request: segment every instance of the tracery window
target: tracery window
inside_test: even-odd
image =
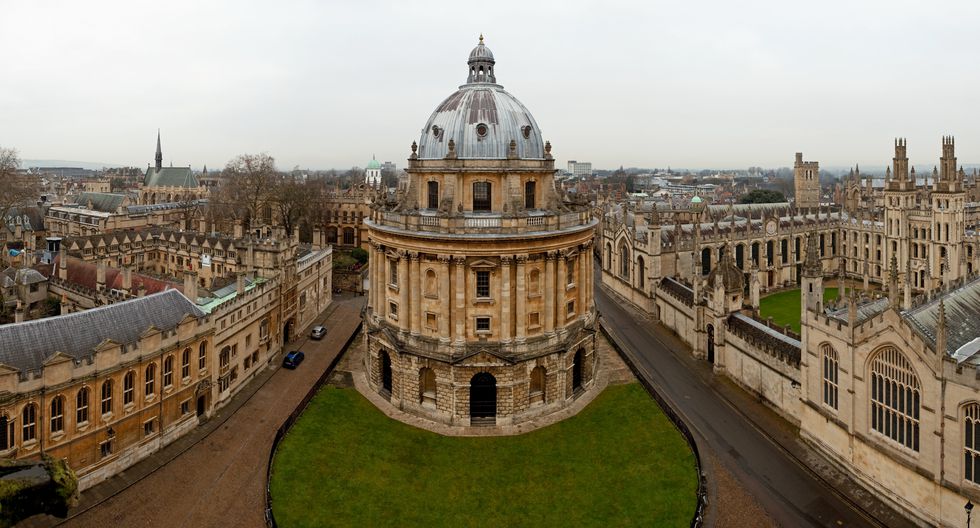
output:
[[[823,403],[836,411],[838,408],[838,380],[839,358],[837,353],[830,344],[824,344],[821,348],[822,350],[823,362]]]
[[[886,347],[878,352],[871,363],[871,421],[873,430],[893,441],[909,449],[919,452],[919,418],[921,389],[919,381],[908,361],[896,347]]]
[[[964,478],[975,483],[980,484],[980,404],[973,403],[964,408],[964,419],[963,423],[964,433]]]

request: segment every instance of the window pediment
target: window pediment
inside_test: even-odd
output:
[[[470,264],[469,267],[472,269],[494,269],[498,267],[498,264],[492,261],[485,259],[480,259]]]

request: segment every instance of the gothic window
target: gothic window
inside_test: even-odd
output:
[[[624,278],[628,279],[630,275],[631,260],[630,256],[630,252],[625,242],[620,243],[620,276]]]
[[[758,242],[754,242],[751,247],[751,259],[754,265],[757,266],[759,265],[760,251],[760,246]]]
[[[427,184],[427,207],[430,209],[438,209],[439,195],[439,183],[435,181],[428,181]]]
[[[643,257],[637,257],[637,287],[641,289],[645,288],[645,263]]]
[[[788,240],[783,238],[780,242],[781,246],[780,245],[781,253],[781,263],[785,264],[788,263]]]
[[[708,275],[711,270],[711,248],[703,248],[701,255],[701,275]]]
[[[886,347],[878,352],[871,363],[871,414],[872,430],[907,448],[915,451],[919,451],[919,417],[921,388],[917,377],[908,361],[896,347]]]
[[[964,478],[974,483],[980,484],[980,405],[973,403],[965,407],[963,424],[964,430]]]
[[[343,244],[348,245],[354,245],[355,242],[354,229],[350,227],[343,228]]]
[[[837,353],[830,344],[825,344],[821,347],[823,359],[823,403],[836,411],[838,408],[838,380],[839,358]]]
[[[152,396],[155,392],[155,364],[151,363],[152,364],[148,365],[145,371],[145,396]]]
[[[476,296],[479,298],[490,298],[490,271],[476,271]]]
[[[37,406],[33,402],[25,406],[22,413],[22,441],[26,442],[35,440],[37,435]]]
[[[612,247],[608,242],[605,247],[605,269],[611,270],[612,266]]]
[[[124,377],[123,403],[126,405],[132,404],[134,400],[134,394],[135,378],[136,374],[135,371],[129,371]]]
[[[76,424],[85,424],[88,420],[89,389],[83,386],[76,395]]]
[[[535,195],[536,187],[536,183],[533,181],[527,181],[525,184],[525,209],[534,209],[536,205],[536,199]]]
[[[64,428],[64,397],[60,396],[56,396],[51,402],[50,425],[50,430],[52,434],[62,432]]]

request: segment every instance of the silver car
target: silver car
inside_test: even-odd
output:
[[[319,340],[323,338],[326,334],[326,327],[318,325],[313,328],[311,332],[311,338],[315,340]]]

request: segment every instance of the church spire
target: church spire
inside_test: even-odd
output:
[[[160,132],[158,128],[158,133],[156,149],[155,158],[155,166],[158,171],[162,168],[162,164],[163,158],[162,154]]]

